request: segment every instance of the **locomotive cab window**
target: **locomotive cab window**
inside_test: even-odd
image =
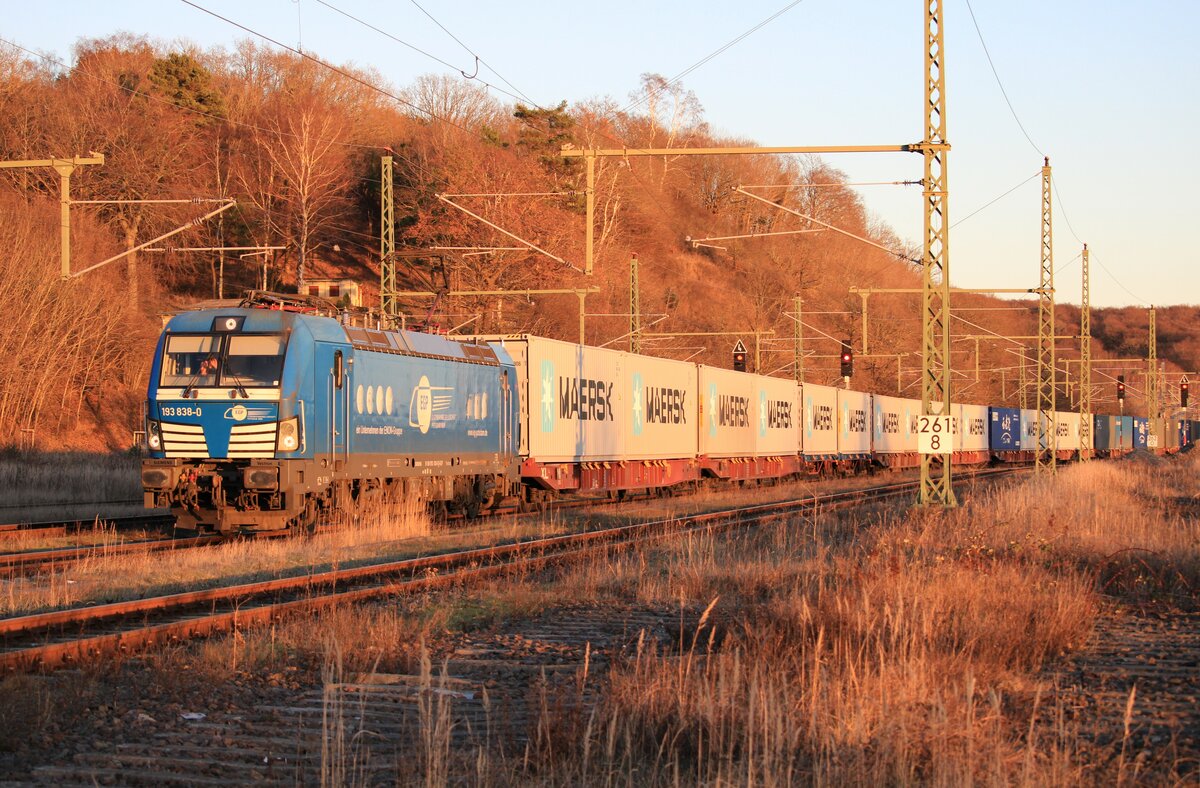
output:
[[[285,346],[284,338],[278,335],[230,335],[222,376],[224,383],[256,387],[279,387],[284,356]]]
[[[165,387],[208,386],[216,386],[220,362],[221,336],[180,336],[168,337],[164,354],[160,384]]]

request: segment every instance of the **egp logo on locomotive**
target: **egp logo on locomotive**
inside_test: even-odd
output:
[[[248,408],[243,405],[239,404],[230,407],[225,410],[223,415],[224,419],[240,422],[244,421],[248,418],[255,420],[261,420],[273,417],[273,411],[269,408]]]
[[[453,387],[435,387],[431,385],[427,376],[422,375],[410,398],[409,417],[409,426],[418,428],[422,434],[426,434],[432,426],[434,413],[451,409],[452,395],[443,392],[453,392]]]

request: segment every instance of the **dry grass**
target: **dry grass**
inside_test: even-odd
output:
[[[345,676],[374,671],[413,673],[438,686],[423,644],[444,641],[448,630],[484,630],[555,608],[564,599],[618,607],[627,602],[676,611],[680,625],[671,642],[644,641],[600,678],[580,675],[578,686],[601,689],[601,705],[544,704],[524,753],[486,748],[464,753],[450,746],[450,708],[432,703],[421,711],[420,737],[412,754],[412,782],[570,785],[791,784],[1116,784],[1136,778],[1118,753],[1099,750],[1052,699],[1054,665],[1085,644],[1105,598],[1143,605],[1194,605],[1198,599],[1197,456],[1165,462],[1148,460],[1067,467],[1051,482],[1031,478],[997,492],[971,491],[958,511],[929,513],[877,507],[762,528],[729,537],[696,536],[661,544],[647,553],[610,555],[566,570],[549,582],[540,575],[497,581],[469,592],[335,610],[262,630],[180,647],[150,657],[166,677],[189,673],[217,683],[238,672],[265,675],[306,666],[333,687]],[[325,772],[329,784],[355,785],[366,781],[361,753],[346,742],[336,695],[330,695]]]
[[[1098,592],[1142,603],[1195,603],[1200,525],[1172,504],[1183,492],[1195,496],[1196,460],[1169,463],[1094,464],[1064,469],[1056,481],[1031,480],[1001,494],[976,494],[966,507],[948,514],[878,515],[874,528],[847,536],[844,525],[827,520],[810,529],[776,528],[732,540],[689,539],[652,560],[623,558],[571,574],[566,595],[612,596],[706,610],[673,647],[643,649],[611,675],[608,696],[585,741],[544,754],[553,766],[554,782],[750,784],[1013,783],[1111,782],[1123,776],[1094,771],[1089,745],[1055,715],[1038,714],[1045,666],[1084,643],[1098,609]]]
[[[698,511],[708,511],[752,500],[766,502],[815,492],[814,484],[800,483],[733,491],[709,491],[687,496],[644,500],[605,510],[552,510],[538,517],[508,518],[482,526],[434,529],[419,500],[406,503],[374,502],[352,521],[343,517],[332,529],[310,538],[261,540],[245,539],[196,550],[147,554],[106,554],[102,548],[144,534],[118,533],[104,526],[69,537],[48,539],[34,535],[24,540],[16,536],[5,544],[8,550],[22,550],[73,544],[95,544],[101,548],[94,556],[60,571],[34,577],[0,579],[0,616],[63,608],[80,604],[116,601],[208,587],[224,582],[248,582],[373,561],[393,560],[441,551],[486,545],[521,537],[542,536],[650,518],[667,518]],[[816,485],[825,488],[847,489],[871,484],[867,479],[845,479]]]
[[[109,554],[100,549],[95,554],[60,571],[35,576],[5,579],[0,586],[0,613],[13,614],[90,603],[114,601],[206,587],[234,579],[249,582],[357,562],[412,555],[431,548],[429,520],[416,504],[380,504],[367,510],[357,522],[307,538],[234,540],[199,549],[137,554]]]
[[[366,507],[355,520],[334,523],[332,528],[309,537],[262,539],[237,539],[202,548],[144,554],[107,554],[100,548],[94,555],[59,571],[28,577],[0,579],[0,614],[10,615],[187,591],[239,582],[250,582],[479,546],[524,537],[560,534],[564,527],[556,516],[521,522],[513,518],[470,529],[434,529],[421,501],[403,502],[377,502]]]
[[[660,546],[648,554],[620,554],[567,570],[549,586],[538,576],[496,583],[404,617],[395,606],[332,613],[319,618],[319,641],[291,624],[287,649],[344,669],[405,671],[429,676],[418,645],[452,628],[483,628],[554,607],[559,599],[651,605],[678,611],[680,627],[671,643],[644,643],[607,673],[600,707],[545,706],[524,754],[451,752],[443,709],[428,709],[414,780],[560,785],[793,784],[1113,784],[1132,779],[1117,754],[1099,751],[1052,701],[1052,667],[1085,644],[1105,597],[1141,604],[1195,604],[1197,558],[1196,458],[1064,467],[1055,481],[1029,479],[998,492],[975,491],[953,512],[907,512],[880,507],[761,529],[731,537],[695,536]],[[341,784],[357,784],[355,761],[334,748],[330,759]]]

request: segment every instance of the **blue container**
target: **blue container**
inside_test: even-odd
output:
[[[1133,447],[1134,425],[1134,421],[1132,416],[1121,416],[1117,417],[1119,425],[1117,448],[1123,451],[1132,451]]]
[[[1117,417],[1109,415],[1094,415],[1093,432],[1094,449],[1099,452],[1109,452],[1118,448],[1118,437],[1119,423]]]
[[[1020,447],[1020,429],[1021,425],[1020,410],[1015,408],[997,407],[989,407],[989,447],[992,452],[1009,451],[1018,451]]]
[[[1133,417],[1133,449],[1146,449],[1148,444],[1149,422],[1147,418]]]

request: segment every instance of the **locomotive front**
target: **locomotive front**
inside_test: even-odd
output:
[[[143,462],[142,477],[146,507],[171,508],[180,528],[223,531],[285,528],[298,514],[299,501],[289,501],[284,493],[287,458],[302,456],[305,447],[303,401],[296,375],[298,363],[289,363],[289,355],[304,356],[303,351],[289,352],[289,343],[302,348],[311,341],[297,314],[260,308],[194,311],[173,317],[160,338],[148,386],[146,435],[150,457]]]

